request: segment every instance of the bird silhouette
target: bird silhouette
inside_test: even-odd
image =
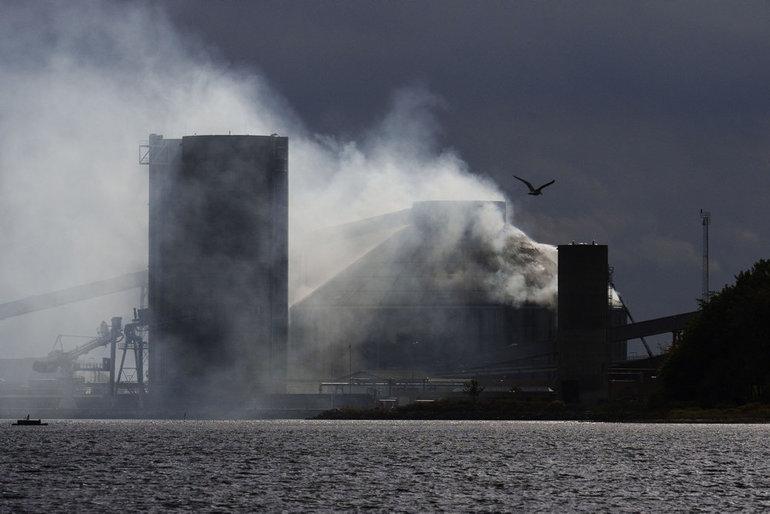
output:
[[[542,190],[547,187],[555,183],[555,179],[536,188],[532,184],[526,180],[514,175],[514,179],[515,178],[527,185],[529,190],[528,194],[536,196],[542,195]]]

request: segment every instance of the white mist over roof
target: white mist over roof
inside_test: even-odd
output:
[[[465,304],[501,304],[517,306],[527,303],[554,307],[556,295],[556,247],[535,243],[524,233],[505,222],[506,206],[505,202],[469,201],[427,201],[415,203],[411,210],[411,222],[388,236],[342,272],[332,278],[301,303],[343,306],[390,306]]]

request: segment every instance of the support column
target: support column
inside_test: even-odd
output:
[[[114,397],[116,393],[115,380],[115,368],[117,341],[121,333],[122,317],[113,317],[111,320],[110,345],[110,360],[109,381],[110,385],[109,389],[111,397]]]

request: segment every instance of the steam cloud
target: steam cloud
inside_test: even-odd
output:
[[[420,200],[501,200],[505,197],[491,181],[474,174],[454,151],[437,147],[437,125],[432,113],[441,101],[422,87],[408,88],[395,93],[389,112],[356,142],[312,133],[264,78],[217,65],[200,46],[178,35],[160,9],[138,4],[68,3],[7,4],[0,20],[0,174],[0,226],[4,241],[0,259],[0,302],[143,269],[147,260],[147,170],[138,165],[138,145],[151,131],[173,137],[190,134],[278,134],[290,136],[290,251],[294,268],[313,233],[326,227],[405,209]],[[527,301],[551,304],[555,296],[555,248],[534,242],[491,209],[474,220],[474,232],[488,251],[485,260],[467,271],[497,300],[515,304]],[[135,295],[116,296],[0,324],[0,352],[7,357],[43,354],[55,334],[66,330],[90,333],[99,321],[136,305]],[[338,263],[352,262],[364,249],[341,243],[336,246]]]
[[[501,219],[499,212],[488,206],[477,213],[473,222],[473,234],[479,241],[479,246],[486,251],[483,258],[473,260],[475,275],[479,275],[478,280],[483,283],[491,299],[501,303],[517,305],[528,302],[555,307],[557,291],[557,252],[554,246],[535,242],[519,229]]]

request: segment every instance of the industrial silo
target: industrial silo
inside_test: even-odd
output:
[[[610,304],[608,249],[607,245],[587,244],[558,245],[558,326],[557,343],[560,385],[563,398],[570,402],[585,400],[604,399],[607,395],[607,374],[612,358],[612,350],[607,337],[611,316],[618,318],[617,309],[613,311]],[[625,316],[614,321],[619,324],[625,321]]]
[[[236,404],[254,393],[280,391],[284,388],[288,315],[287,296],[287,233],[288,223],[287,138],[267,136],[190,136],[175,140],[150,135],[149,274],[149,299],[152,318],[150,349],[150,382],[154,399],[167,404],[219,405]]]

